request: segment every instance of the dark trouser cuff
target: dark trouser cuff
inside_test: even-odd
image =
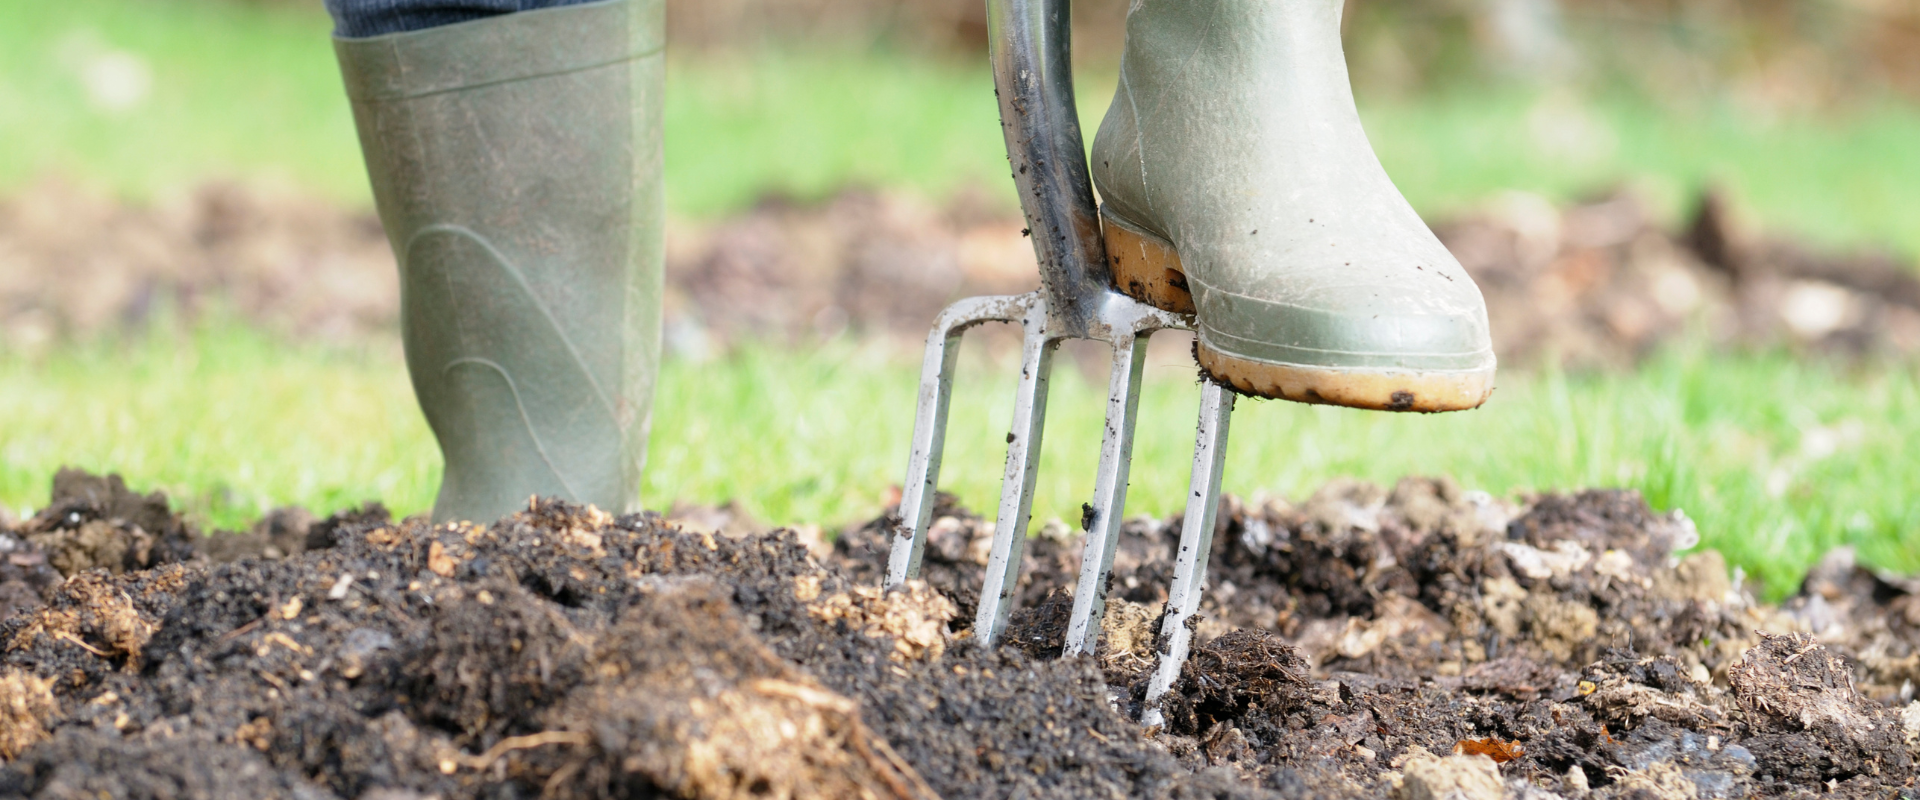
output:
[[[424,29],[521,11],[583,3],[592,0],[326,0],[325,4],[336,24],[335,35],[344,38],[362,38]]]

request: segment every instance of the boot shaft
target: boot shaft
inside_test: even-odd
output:
[[[661,0],[609,0],[364,39],[335,40],[377,205],[401,270],[403,338],[417,396],[446,456],[447,470],[435,516],[490,520],[524,504],[529,494],[554,495],[616,511],[634,510],[659,352],[663,206],[661,114],[664,30]]]
[[[522,13],[408,33],[335,41],[377,205],[396,255],[403,256],[423,228],[452,226],[478,232],[508,260],[523,265],[531,289],[553,307],[569,310],[560,318],[597,374],[617,371],[623,345],[602,335],[621,326],[629,298],[604,292],[604,284],[658,284],[663,247],[663,151],[661,125],[664,19],[660,0],[616,0]]]
[[[1354,102],[1340,36],[1341,0],[1142,0],[1129,13],[1119,89],[1093,146],[1095,184],[1133,218],[1150,221],[1155,216],[1148,206],[1184,202],[1164,194],[1183,175],[1221,195],[1263,198],[1255,202],[1273,202],[1274,193],[1347,194],[1355,184],[1386,181],[1367,139]],[[1371,195],[1397,194],[1390,186],[1367,186]]]
[[[1291,100],[1318,103],[1352,103],[1340,32],[1344,3],[1338,0],[1144,0],[1136,3],[1128,15],[1124,67],[1139,82],[1156,85],[1207,87],[1223,89],[1260,87],[1265,102],[1245,108],[1249,113],[1277,105],[1272,94],[1276,89],[1292,94]]]

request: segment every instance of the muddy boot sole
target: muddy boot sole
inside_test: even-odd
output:
[[[1191,315],[1197,312],[1177,250],[1170,242],[1119,219],[1102,208],[1101,213],[1103,234],[1114,283],[1118,290],[1141,302],[1172,313]]]
[[[1433,413],[1473,409],[1483,404],[1493,392],[1495,370],[1429,371],[1333,367],[1272,362],[1233,355],[1209,344],[1204,320],[1197,320],[1196,358],[1202,371],[1211,379],[1251,396],[1373,410]],[[1172,313],[1194,315],[1198,311],[1175,245],[1115,216],[1103,208],[1101,213],[1109,263],[1116,289],[1141,302]]]

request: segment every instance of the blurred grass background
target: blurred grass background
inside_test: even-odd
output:
[[[1911,77],[1890,67],[1840,69],[1872,49],[1840,38],[1807,54],[1808,37],[1740,45],[1772,29],[1772,6],[1831,8],[1842,22],[1866,13],[1834,1],[1729,5],[1719,17],[1697,10],[1589,23],[1587,60],[1565,65],[1574,32],[1546,34],[1548,54],[1522,57],[1475,27],[1507,5],[1535,6],[1549,0],[1458,0],[1443,4],[1355,0],[1348,38],[1360,102],[1373,144],[1403,192],[1428,216],[1464,209],[1501,190],[1522,190],[1562,199],[1629,182],[1676,218],[1702,183],[1725,184],[1767,227],[1828,242],[1887,245],[1920,255],[1920,146],[1920,109],[1903,90]],[[972,188],[1013,207],[990,81],[981,51],[983,0],[893,3],[876,0],[689,0],[673,4],[666,120],[669,203],[678,214],[709,218],[741,209],[772,193],[810,201],[855,184],[910,188],[937,196]],[[319,4],[280,0],[0,0],[0,142],[0,192],[50,172],[139,199],[215,176],[290,183],[362,207],[372,202]],[[1113,90],[1121,3],[1082,2],[1080,105],[1086,131],[1096,128]],[[1891,15],[1872,30],[1920,23]],[[1812,62],[1791,70],[1774,65],[1776,57]],[[1920,58],[1896,61],[1920,75]]]
[[[1885,246],[1920,255],[1920,103],[1915,103],[1920,11],[1866,0],[1658,3],[1630,0],[1359,0],[1349,4],[1348,47],[1368,133],[1396,182],[1430,219],[1517,189],[1563,199],[1629,183],[1675,220],[1702,184],[1726,185],[1766,228],[1826,243]],[[1885,566],[1920,569],[1920,464],[1903,445],[1920,439],[1920,373],[1908,363],[1822,364],[1773,353],[1717,354],[1689,345],[1657,356],[1635,372],[1582,374],[1507,369],[1495,400],[1476,413],[1414,417],[1248,402],[1235,420],[1227,490],[1300,496],[1333,477],[1445,474],[1492,493],[1614,485],[1638,488],[1658,507],[1687,509],[1707,540],[1779,589],[1829,545],[1851,543]],[[207,524],[235,527],[275,504],[303,504],[321,512],[376,497],[405,514],[428,506],[439,464],[391,342],[349,347],[290,342],[230,324],[183,332],[161,328],[29,354],[0,344],[0,502],[20,512],[40,503],[59,464],[124,472],[133,484],[172,490]],[[772,195],[812,201],[854,184],[909,189],[937,197],[972,191],[1012,206],[975,1],[688,0],[672,4],[667,120],[669,200],[677,216],[718,218]],[[140,201],[219,177],[284,184],[358,207],[370,200],[318,4],[229,0],[0,0],[0,193],[52,173]],[[800,354],[763,347],[665,367],[645,492],[650,504],[736,500],[762,521],[838,524],[874,514],[903,466],[917,366],[869,344],[843,340]],[[1158,364],[1145,397],[1129,511],[1165,514],[1181,499],[1197,393],[1185,364]],[[946,483],[975,508],[994,505],[1012,371],[973,360],[955,406]],[[1073,516],[1091,482],[1103,389],[1064,369],[1056,388],[1036,520]],[[1112,88],[1123,1],[1079,3],[1082,117],[1093,131]]]
[[[1920,431],[1920,375],[1913,370],[1864,370],[1770,355],[1725,358],[1686,348],[1665,352],[1632,373],[1505,372],[1496,396],[1479,411],[1435,416],[1382,414],[1278,402],[1242,401],[1234,419],[1225,491],[1301,498],[1336,475],[1390,484],[1401,476],[1443,474],[1496,494],[1600,486],[1636,487],[1658,508],[1685,508],[1704,538],[1776,591],[1790,588],[1803,567],[1835,544],[1855,544],[1870,562],[1904,570],[1920,570],[1920,507],[1912,501],[1916,472],[1909,444]],[[186,334],[160,332],[129,342],[74,347],[40,361],[0,355],[0,494],[19,511],[43,501],[50,473],[61,463],[121,471],[134,485],[172,488],[199,520],[238,526],[279,503],[334,510],[376,497],[402,513],[428,508],[438,483],[439,455],[412,399],[402,363],[389,350],[292,345],[247,328],[218,326]],[[843,340],[806,355],[753,347],[708,364],[669,360],[663,372],[643,496],[664,507],[668,499],[735,500],[758,520],[841,523],[879,512],[886,487],[898,483],[911,430],[916,370],[868,344]],[[1129,500],[1130,513],[1171,514],[1183,503],[1198,397],[1189,364],[1158,362],[1143,394]],[[943,487],[990,511],[997,495],[1015,369],[964,359],[951,417]],[[1035,522],[1075,516],[1091,487],[1103,420],[1105,386],[1063,363],[1054,378]]]

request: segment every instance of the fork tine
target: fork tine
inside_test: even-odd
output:
[[[889,557],[886,586],[890,588],[898,586],[919,574],[941,464],[960,334],[937,329],[929,337],[920,386],[909,467],[898,512],[899,516]]]
[[[1036,302],[1023,321],[1022,370],[1008,442],[1008,451],[992,546],[974,626],[974,636],[989,648],[995,644],[1006,624],[1017,585],[1041,451],[1052,358],[1059,341],[1049,334],[1046,302]]]
[[[916,419],[907,477],[902,486],[902,496],[891,547],[885,587],[894,588],[919,575],[940,470],[959,343],[965,329],[983,322],[1024,320],[1038,301],[1037,293],[1015,296],[993,296],[969,298],[955,302],[943,311],[928,335],[916,410]]]
[[[1204,585],[1215,523],[1229,424],[1236,395],[1211,381],[1204,381],[1189,498],[1183,519],[1181,539],[1160,638],[1166,644],[1147,689],[1142,722],[1151,727],[1165,724],[1159,703],[1178,676],[1188,654],[1192,632],[1186,625],[1197,609]]]
[[[1095,651],[1101,630],[1108,579],[1123,518],[1141,383],[1150,331],[1114,341],[1105,430],[1089,519],[1082,521],[1085,532],[1083,560],[1075,593],[1074,605],[1064,644],[1064,656]]]

